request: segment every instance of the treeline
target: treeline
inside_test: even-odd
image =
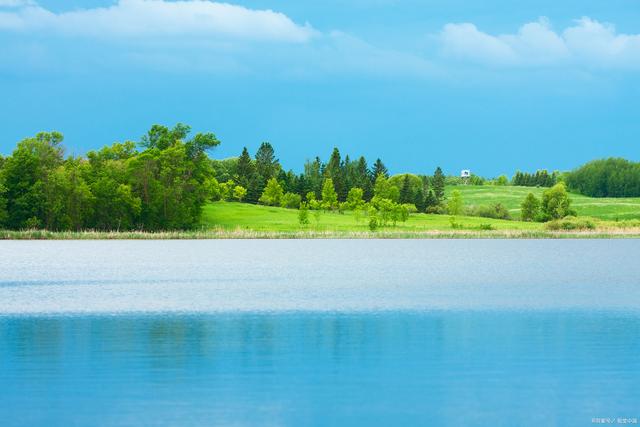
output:
[[[172,129],[156,125],[136,144],[132,142],[117,143],[97,151],[91,151],[84,157],[65,157],[61,134],[56,132],[40,133],[34,137],[21,141],[9,157],[0,161],[0,227],[12,229],[43,228],[50,230],[165,230],[194,228],[198,223],[204,203],[210,199],[214,173],[206,151],[220,144],[213,133],[200,133],[187,140],[190,128],[179,123]]]
[[[437,167],[432,176],[407,174],[390,177],[388,170],[381,159],[377,159],[371,166],[363,155],[353,161],[348,155],[343,158],[337,147],[325,162],[318,157],[305,163],[303,172],[296,174],[291,170],[285,171],[276,157],[273,146],[266,142],[261,144],[253,158],[245,147],[239,157],[223,160],[213,160],[212,164],[215,171],[214,199],[234,200],[296,208],[303,202],[310,202],[311,197],[315,200],[322,200],[325,183],[329,178],[336,193],[336,203],[343,203],[347,201],[350,191],[354,189],[362,190],[362,200],[369,203],[375,195],[375,188],[378,178],[382,177],[389,182],[390,188],[389,199],[395,203],[415,205],[418,212],[434,212],[438,210],[444,198],[444,190],[447,179],[441,168]]]
[[[610,159],[596,160],[588,163],[567,174],[565,178],[568,187],[572,190],[591,197],[640,197],[640,163],[636,162],[632,162],[621,158],[608,158]]]
[[[542,187],[553,187],[558,181],[559,173],[556,171],[550,173],[546,170],[538,170],[536,173],[516,172],[511,181],[511,184],[515,186]]]

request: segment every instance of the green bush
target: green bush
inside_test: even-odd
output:
[[[568,216],[564,218],[551,221],[545,224],[545,229],[552,231],[558,231],[589,230],[593,230],[596,228],[596,224],[592,221],[588,219],[584,218],[577,218],[572,216]]]
[[[369,228],[371,231],[375,231],[378,229],[379,225],[377,216],[373,215],[370,215],[369,220]]]
[[[490,205],[483,205],[473,206],[467,209],[465,213],[470,216],[474,216],[487,218],[500,219],[510,220],[511,216],[508,210],[505,206],[500,203]]]
[[[280,203],[281,207],[286,208],[293,209],[297,209],[300,207],[301,203],[301,197],[299,194],[291,193],[285,193],[281,198]]]

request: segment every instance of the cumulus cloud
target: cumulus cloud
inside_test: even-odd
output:
[[[192,36],[193,37],[221,37],[254,40],[294,42],[305,42],[312,38],[316,32],[309,24],[298,25],[285,15],[271,10],[256,10],[234,5],[204,0],[167,1],[163,0],[122,0],[110,7],[83,9],[60,13],[55,13],[25,0],[0,0],[6,4],[19,7],[15,10],[0,12],[0,30],[31,32],[39,31],[66,35],[104,38],[123,37],[127,38]]]
[[[573,64],[601,67],[640,68],[640,34],[635,35],[619,34],[613,25],[601,23],[584,16],[562,32],[555,32],[546,18],[542,18],[538,21],[525,24],[514,34],[491,35],[480,30],[472,23],[450,24],[445,26],[439,37],[443,54],[448,57],[496,66],[541,66]]]

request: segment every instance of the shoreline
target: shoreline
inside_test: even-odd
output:
[[[640,238],[640,227],[631,229],[611,229],[579,231],[517,230],[436,230],[414,231],[392,230],[374,231],[326,231],[310,230],[288,231],[264,231],[245,229],[215,229],[205,230],[149,232],[139,231],[117,232],[96,231],[60,232],[41,230],[25,230],[21,231],[5,230],[0,230],[0,240],[219,240],[242,239],[633,239]]]

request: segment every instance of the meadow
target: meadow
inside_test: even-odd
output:
[[[520,205],[529,192],[533,193],[540,199],[545,188],[535,187],[507,186],[470,186],[448,186],[445,193],[449,196],[454,189],[460,190],[465,205],[485,205],[499,203],[503,204],[514,218],[518,218],[520,214]],[[594,198],[573,193],[570,195],[572,202],[572,206],[577,212],[579,216],[586,216],[610,221],[640,219],[640,198]]]
[[[501,203],[508,208],[514,220],[501,220],[488,218],[465,216],[456,217],[457,229],[453,231],[449,215],[421,214],[412,214],[405,223],[398,222],[396,226],[386,226],[377,233],[395,234],[432,232],[488,235],[492,234],[501,235],[512,231],[515,235],[537,237],[546,233],[543,223],[517,221],[520,214],[520,204],[529,191],[541,197],[544,188],[501,186],[456,186],[447,188],[448,195],[455,189],[461,191],[465,206]],[[304,227],[299,224],[297,210],[266,206],[229,202],[214,202],[205,206],[201,225],[203,229],[240,230],[259,232],[276,232],[287,233],[303,231],[307,233],[368,233],[369,229],[366,216],[348,211],[342,213],[334,212],[309,213],[310,224]],[[593,198],[572,194],[573,205],[580,216],[592,218],[598,226],[598,232],[605,231],[611,235],[620,223],[616,221],[640,220],[640,198]],[[634,233],[631,228],[636,229],[638,224],[633,224],[626,232]]]
[[[298,231],[302,229],[319,232],[369,232],[368,222],[363,214],[358,218],[353,212],[347,211],[342,213],[334,212],[321,212],[317,221],[313,211],[309,212],[310,224],[304,228],[299,225],[298,210],[231,202],[214,202],[205,206],[202,222],[203,228],[241,229],[259,231],[278,231],[283,232]],[[406,223],[398,222],[396,226],[388,226],[383,229],[409,232],[431,230],[451,230],[450,217],[446,215],[424,214],[411,214]],[[501,220],[477,217],[458,217],[457,221],[462,229],[481,230],[483,225],[490,225],[493,230],[543,230],[543,225],[539,223]]]

